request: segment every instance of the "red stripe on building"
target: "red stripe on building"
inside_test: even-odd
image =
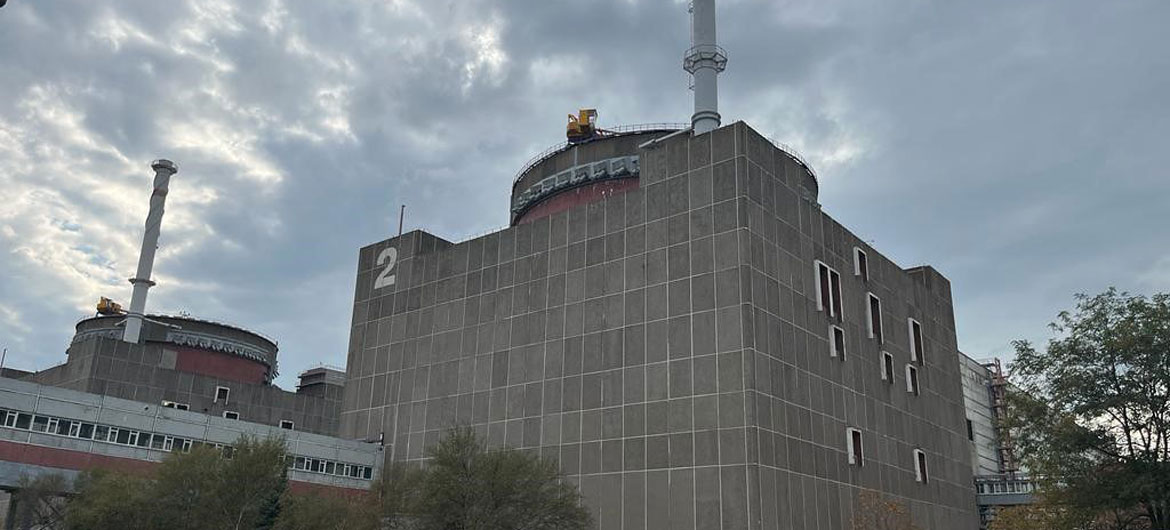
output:
[[[97,454],[80,451],[0,440],[0,461],[5,461],[61,469],[80,471],[95,469],[105,469],[137,475],[147,475],[158,464],[155,462]],[[290,480],[289,485],[290,490],[296,493],[306,493],[330,495],[339,495],[349,497],[363,495],[368,492],[363,489],[349,488]]]
[[[602,181],[559,192],[542,200],[525,212],[514,224],[523,224],[570,209],[579,205],[595,202],[606,197],[626,192],[639,187],[639,178],[622,178],[620,179]]]

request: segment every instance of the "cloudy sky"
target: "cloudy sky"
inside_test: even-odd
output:
[[[317,362],[344,364],[358,248],[395,231],[399,204],[408,203],[407,224],[456,241],[506,225],[509,182],[525,159],[562,138],[565,115],[582,106],[598,107],[603,125],[689,120],[689,91],[679,60],[689,41],[686,3],[676,0],[366,0],[304,1],[11,0],[0,12],[0,341],[9,351],[7,366],[38,370],[61,362],[74,325],[102,294],[127,302],[150,190],[149,160],[167,156],[180,164],[169,199],[150,307],[238,323],[281,340],[284,387],[291,386],[297,371]],[[953,281],[961,349],[978,358],[1010,354],[1012,338],[1046,339],[1054,313],[1072,305],[1072,294],[1116,287],[1141,294],[1170,290],[1170,178],[1164,158],[1170,143],[1170,57],[1164,32],[1170,4],[1162,1],[930,1],[720,0],[720,40],[732,58],[720,84],[724,122],[739,119],[802,152],[819,171],[823,208],[903,266],[931,263]]]

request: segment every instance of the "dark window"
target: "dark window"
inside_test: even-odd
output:
[[[818,309],[826,311],[832,316],[832,301],[830,291],[830,269],[822,263],[817,263],[818,281],[818,301],[819,305]]]
[[[217,387],[214,402],[218,403],[227,404],[230,392],[230,389],[226,387]]]
[[[920,393],[917,368],[911,365],[907,365],[906,369],[907,385],[907,392],[911,393],[918,396]]]
[[[239,414],[238,412],[230,411],[226,411],[222,414],[224,418],[234,420],[238,420],[239,418]]]
[[[882,379],[886,381],[889,385],[894,382],[894,367],[893,369],[894,362],[893,355],[887,352],[882,352]]]
[[[149,447],[151,444],[152,435],[149,433],[139,433],[136,446],[141,447]]]
[[[923,483],[928,483],[928,477],[926,455],[922,450],[915,450],[916,480]]]
[[[119,444],[125,445],[129,445],[130,443],[131,432],[126,430],[118,430],[116,434],[115,442]]]
[[[855,275],[860,276],[863,281],[868,281],[868,269],[867,256],[865,252],[859,248],[855,247],[854,249],[855,265]]]
[[[973,423],[969,418],[966,421],[968,439],[971,441],[974,441]]]
[[[862,435],[860,430],[854,429],[849,429],[849,439],[850,463],[859,466],[863,465],[864,460],[863,456]]]
[[[846,355],[844,330],[837,326],[830,326],[832,334],[831,341],[832,350],[831,351],[831,355],[835,357],[839,356],[842,361],[844,361]]]
[[[93,438],[94,430],[94,424],[82,423],[79,432],[79,437],[86,439],[90,439]]]
[[[166,436],[156,434],[151,438],[150,445],[152,449],[159,450],[163,450],[166,443]]]
[[[280,423],[280,428],[289,430],[293,430],[294,428],[294,422],[289,420],[281,420]]]
[[[183,411],[189,410],[189,406],[188,404],[176,403],[175,408],[179,410],[185,410]]]
[[[57,425],[56,434],[63,435],[69,435],[72,424],[72,422],[68,420],[59,420]]]
[[[879,344],[883,342],[880,300],[871,293],[868,296],[868,305],[869,321],[868,325],[870,338],[878,339]]]
[[[37,416],[33,418],[32,426],[32,430],[38,432],[45,432],[48,428],[49,418],[41,416]]]
[[[362,472],[363,470],[363,478],[368,480],[373,478],[372,477],[372,471],[370,467],[363,467]]]
[[[924,356],[921,324],[913,319],[909,319],[909,326],[911,359],[920,365],[924,364]]]
[[[32,415],[24,413],[20,413],[22,414],[18,414],[16,422],[15,427],[19,429],[29,429],[31,424],[32,419]]]
[[[335,463],[333,462],[326,462],[325,467],[325,473],[328,474],[334,474],[335,470]]]
[[[831,314],[840,320],[842,316],[842,301],[840,275],[835,271],[830,271],[831,295],[831,299],[833,303],[833,310]]]
[[[840,321],[842,305],[841,282],[839,273],[818,260],[815,264],[817,278],[816,279],[818,311],[824,311],[830,316]]]

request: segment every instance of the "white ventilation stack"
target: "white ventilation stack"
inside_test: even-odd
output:
[[[718,111],[718,89],[717,84],[718,74],[726,69],[727,59],[725,51],[716,44],[716,31],[715,0],[693,0],[691,5],[692,21],[692,45],[684,58],[684,70],[693,75],[694,113],[692,117],[692,126],[694,134],[702,134],[720,127],[721,117]]]
[[[150,278],[161,229],[161,225],[170,179],[179,169],[171,160],[160,159],[152,162],[151,167],[156,171],[154,183],[136,275],[128,281],[133,285],[132,297],[125,324],[123,341],[131,343],[139,343],[143,322],[148,289],[156,284]]]

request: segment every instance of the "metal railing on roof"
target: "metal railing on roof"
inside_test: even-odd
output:
[[[810,163],[794,148],[786,144],[771,138],[767,138],[774,146],[782,151],[794,161],[808,170],[813,177],[819,181],[817,174]]]
[[[163,312],[150,312],[144,316],[148,320],[152,317],[170,318],[210,324],[245,332],[259,337],[270,342],[279,349],[279,343],[276,339],[261,332],[233,323],[206,318],[196,317],[184,312],[175,313]],[[109,317],[126,316],[124,315],[111,315],[91,314],[78,319],[75,324],[79,324],[85,321],[102,317]]]
[[[651,131],[672,131],[687,128],[689,124],[681,123],[659,122],[616,126],[608,129],[598,129],[604,139],[604,133],[626,134]],[[563,141],[544,150],[527,161],[517,173],[513,181],[513,190],[527,171],[553,155],[573,145],[567,141]]]
[[[338,372],[346,373],[346,368],[335,365],[321,362],[319,362],[306,369],[301,372],[301,375],[315,369],[319,369],[321,368]]]

